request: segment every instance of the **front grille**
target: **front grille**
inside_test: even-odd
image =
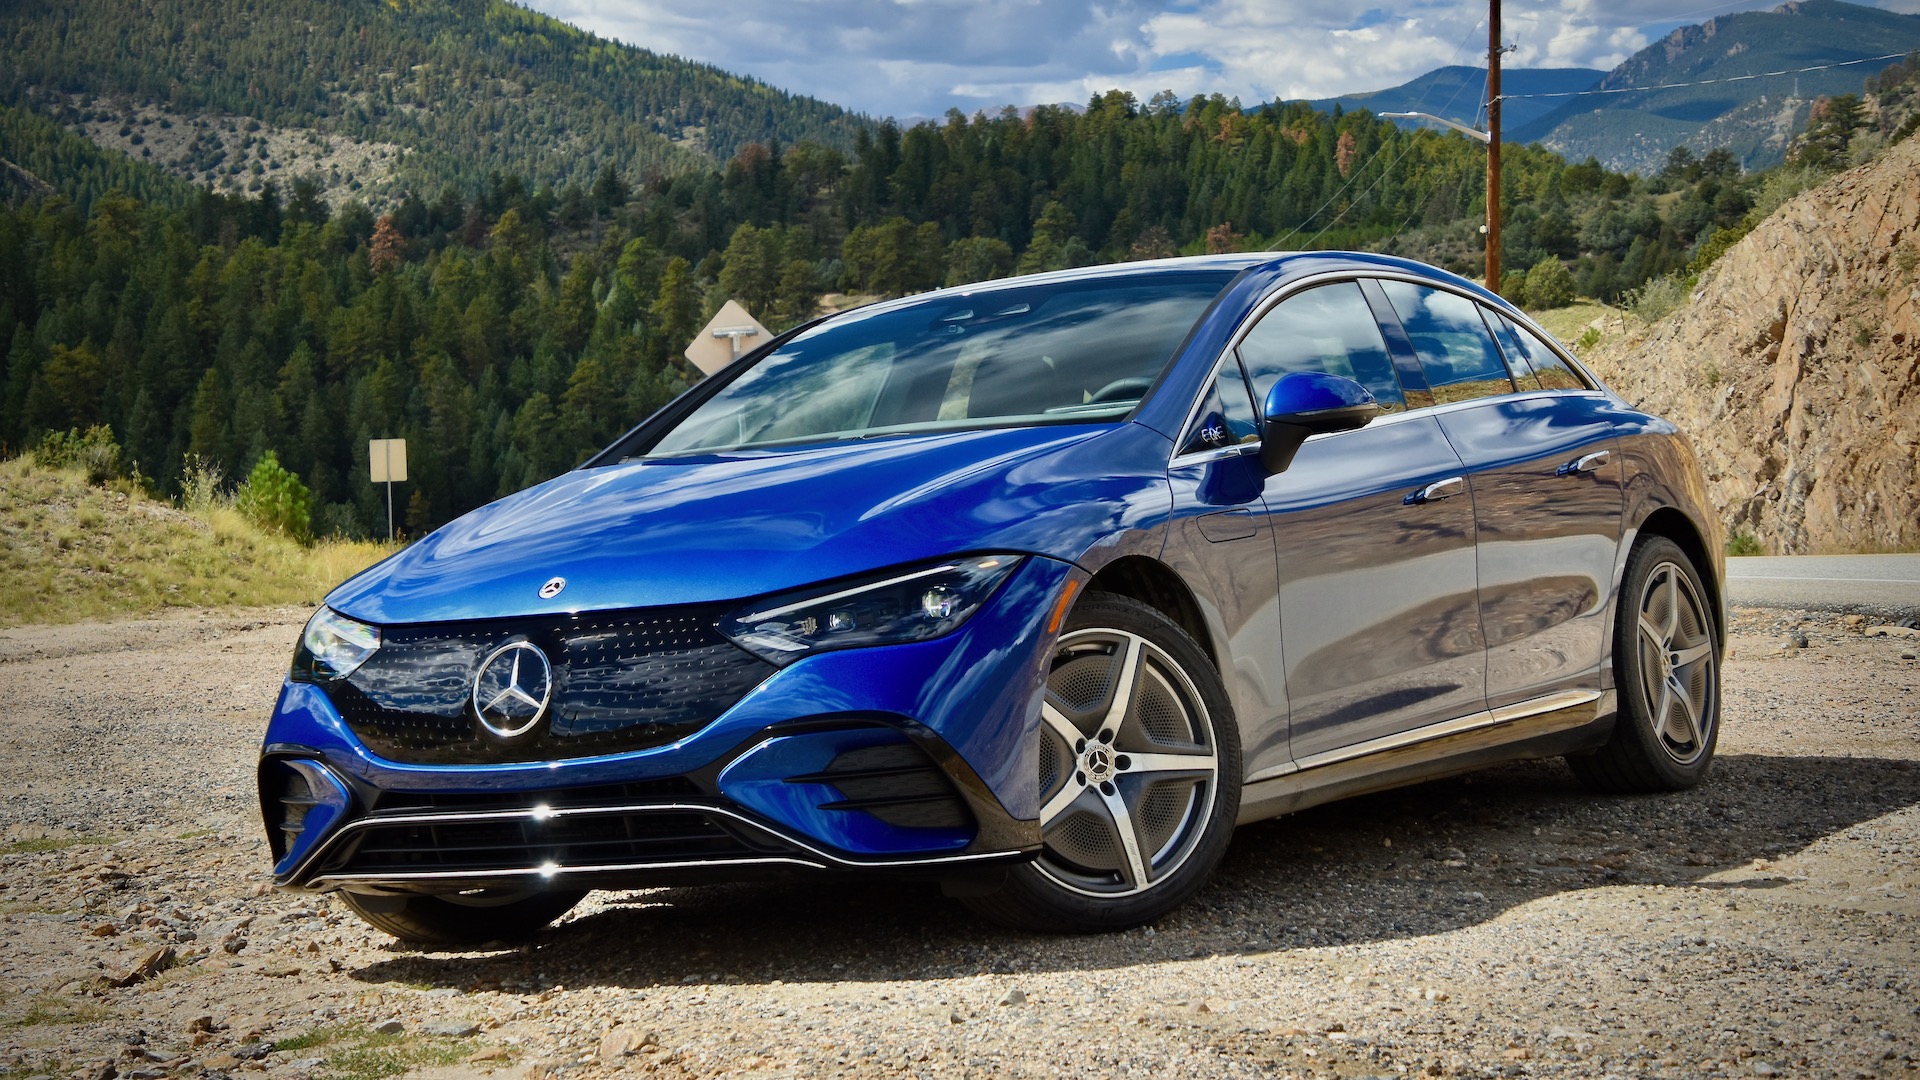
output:
[[[698,811],[639,809],[616,813],[558,817],[541,820],[526,818],[425,823],[398,818],[363,827],[349,845],[323,869],[322,874],[363,875],[534,870],[549,864],[573,870],[598,867],[628,867],[761,854],[712,816]]]
[[[841,751],[821,772],[790,778],[789,783],[827,783],[843,794],[844,799],[822,804],[823,809],[864,812],[888,824],[903,828],[950,829],[972,826],[974,818],[949,778],[917,744],[902,742]]]
[[[343,719],[367,748],[389,760],[417,764],[482,764],[550,760],[625,752],[671,743],[710,723],[773,672],[774,667],[731,644],[714,629],[722,608],[684,607],[523,619],[382,628],[382,646],[347,679],[321,684]],[[528,640],[545,651],[553,666],[553,697],[545,718],[525,735],[506,741],[483,731],[474,715],[470,697],[479,665],[494,649],[512,640]]]

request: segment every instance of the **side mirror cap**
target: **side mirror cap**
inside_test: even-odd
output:
[[[1310,435],[1353,430],[1364,426],[1382,411],[1373,396],[1365,387],[1351,379],[1320,372],[1296,372],[1285,375],[1270,388],[1263,405],[1262,463],[1270,476],[1286,470],[1300,446]]]

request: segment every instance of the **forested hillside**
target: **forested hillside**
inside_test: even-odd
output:
[[[362,535],[384,526],[384,502],[365,478],[367,438],[407,437],[413,480],[401,490],[402,525],[415,532],[572,465],[688,384],[680,350],[723,297],[736,296],[776,328],[809,317],[829,289],[881,295],[1104,260],[1256,247],[1376,246],[1475,270],[1484,155],[1460,136],[1405,131],[1361,112],[1337,117],[1298,104],[1247,115],[1230,100],[1136,102],[1116,92],[1092,101],[1084,115],[1061,108],[858,134],[851,156],[810,140],[789,148],[749,143],[720,170],[655,176],[637,186],[605,167],[590,186],[536,187],[514,177],[402,199],[383,215],[354,200],[333,210],[308,187],[231,197],[201,190],[181,209],[110,194],[83,208],[63,195],[28,195],[0,214],[0,340],[7,348],[0,400],[0,444],[17,451],[54,432],[109,424],[129,463],[161,491],[175,491],[190,460],[241,475],[270,450],[311,489],[315,531]],[[1744,215],[1752,185],[1725,158],[1687,159],[1645,181],[1518,147],[1507,158],[1509,289],[1532,264],[1570,265],[1586,292],[1607,296],[1684,265],[1696,240]]]
[[[711,168],[750,142],[814,140],[847,148],[864,121],[839,108],[712,68],[602,39],[503,0],[89,0],[18,0],[0,6],[0,102],[30,106],[119,149],[203,184],[257,192],[267,178],[286,186],[304,172],[320,186],[432,191],[449,182],[472,188],[497,171],[542,186],[587,185],[607,165],[635,177],[652,168],[674,171]]]
[[[776,330],[814,316],[824,294],[890,295],[1070,265],[1206,251],[1354,246],[1403,254],[1478,273],[1485,149],[1457,135],[1406,131],[1363,112],[1317,112],[1303,103],[1244,111],[1236,100],[1106,93],[1081,110],[1051,107],[900,127],[773,106],[792,101],[747,81],[709,98],[700,80],[728,78],[601,42],[507,4],[345,4],[332,16],[312,0],[253,7],[236,0],[178,0],[149,8],[108,0],[87,10],[137,46],[108,57],[99,27],[38,1],[0,11],[9,38],[0,73],[14,100],[0,115],[0,452],[112,438],[121,453],[100,456],[164,494],[248,474],[270,451],[308,493],[312,532],[361,536],[384,528],[384,497],[365,479],[368,438],[408,438],[413,479],[399,491],[401,527],[413,533],[573,465],[689,384],[681,349],[725,297],[735,297]],[[1676,150],[1644,177],[1518,145],[1506,153],[1504,293],[1544,305],[1578,292],[1613,300],[1660,282],[1671,293],[1794,183],[1744,175],[1731,154]],[[75,135],[65,122],[102,101],[81,79],[139,99],[155,133],[213,115],[266,119],[236,143],[196,134],[199,149],[244,145],[251,164],[207,162],[192,184]],[[441,179],[331,196],[324,177],[260,165],[294,129],[402,149],[390,175],[444,159]],[[1803,172],[1842,166],[1861,145],[1907,134],[1908,64],[1864,101],[1835,100],[1807,136]],[[707,167],[691,149],[630,153],[588,120],[665,141],[692,129],[637,119],[667,98],[683,99],[680,115],[738,142],[723,164]],[[791,139],[741,140],[739,132],[813,115]],[[240,189],[210,190],[207,175],[248,178]],[[550,158],[514,156],[532,145],[561,148]],[[247,45],[208,43],[209,25]]]

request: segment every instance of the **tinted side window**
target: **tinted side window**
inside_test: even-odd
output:
[[[1592,388],[1585,378],[1550,346],[1522,326],[1501,316],[1499,322],[1533,370],[1542,388],[1552,390],[1580,390]]]
[[[1267,391],[1284,375],[1296,372],[1323,372],[1352,379],[1369,388],[1384,411],[1404,410],[1405,401],[1377,323],[1357,283],[1343,282],[1313,288],[1288,298],[1266,314],[1239,345],[1239,355],[1251,381],[1255,402],[1264,401]]]
[[[1180,449],[1181,454],[1199,453],[1259,440],[1256,416],[1240,366],[1231,356],[1221,363],[1213,385],[1204,399],[1193,426]]]
[[[1437,404],[1514,392],[1515,387],[1504,362],[1473,301],[1458,295],[1404,281],[1382,280],[1381,286],[1406,330],[1417,353]]]

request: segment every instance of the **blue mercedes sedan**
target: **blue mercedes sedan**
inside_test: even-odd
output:
[[[578,469],[468,514],[335,589],[304,630],[266,736],[257,776],[279,887],[336,892],[370,923],[410,943],[445,946],[529,936],[589,891],[771,875],[905,875],[934,881],[996,921],[1045,930],[1118,929],[1157,918],[1201,889],[1240,823],[1512,759],[1563,756],[1581,781],[1603,791],[1681,790],[1703,779],[1715,747],[1724,625],[1722,544],[1693,452],[1674,426],[1623,402],[1520,311],[1467,280],[1406,260],[1347,253],[1258,253],[1097,267],[949,289],[833,315],[779,337],[697,386]]]

